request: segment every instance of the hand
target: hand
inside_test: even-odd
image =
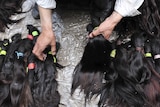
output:
[[[109,17],[105,19],[105,21],[101,23],[99,27],[96,28],[98,29],[93,30],[89,35],[90,39],[91,38],[100,34],[101,34],[106,38],[104,39],[109,39],[110,35],[111,35],[113,30],[114,30],[115,27],[119,22],[122,18],[122,16],[118,13],[114,11]]]
[[[100,26],[93,30],[89,35],[90,38],[94,37],[100,34],[101,34],[106,38],[104,39],[109,39],[110,36],[114,28],[114,26],[108,18],[106,20],[100,24]]]
[[[37,39],[37,40],[32,52],[36,55],[38,59],[43,60],[41,61],[45,60],[46,56],[43,52],[44,51],[46,47],[50,45],[51,47],[52,56],[53,55],[57,54],[56,53],[56,39],[53,31],[45,31],[47,30],[43,31],[42,32]]]
[[[38,59],[42,60],[42,61],[46,59],[46,55],[43,52],[48,45],[52,46],[51,47],[52,56],[53,55],[57,54],[56,53],[56,40],[55,35],[52,29],[52,10],[50,9],[44,8],[40,6],[38,6],[39,11],[40,15],[41,26],[42,30],[41,33],[37,39],[37,40],[32,52],[38,57]]]

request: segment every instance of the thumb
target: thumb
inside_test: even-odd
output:
[[[97,27],[95,27],[91,33],[90,32],[89,37],[93,37],[99,35],[100,33],[99,28]]]
[[[96,36],[100,34],[99,29],[99,28],[96,29],[92,31],[93,36]]]

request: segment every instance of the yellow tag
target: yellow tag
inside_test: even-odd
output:
[[[56,57],[53,57],[54,64],[55,63],[57,62]]]
[[[5,46],[6,46],[9,44],[7,43],[2,44]]]
[[[5,50],[1,50],[0,53],[0,55],[6,55],[7,52]]]
[[[26,73],[28,73],[28,67],[26,67]]]
[[[33,31],[32,34],[33,36],[37,36],[38,34],[38,32],[37,31]]]
[[[56,63],[57,61],[55,56],[53,56],[53,62]],[[51,51],[50,51],[47,53],[52,55]]]
[[[50,50],[48,53],[48,54],[52,54]]]
[[[150,53],[145,53],[145,57],[152,57],[152,54]]]
[[[110,55],[111,57],[115,58],[116,53],[116,49],[115,49],[113,50],[112,50]]]

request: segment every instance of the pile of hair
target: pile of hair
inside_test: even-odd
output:
[[[96,37],[94,38],[89,40],[84,50],[84,52],[81,60],[76,67],[74,71],[73,81],[72,85],[71,94],[73,94],[76,88],[80,87],[81,91],[83,91],[85,94],[85,98],[88,99],[92,98],[93,95],[99,93],[101,90],[103,86],[103,78],[104,74],[109,67],[108,67],[110,63],[110,52],[112,51],[111,44],[110,42],[105,40],[103,36],[102,35],[98,37]]]
[[[112,42],[104,39],[102,35],[97,35],[99,36],[93,38],[89,38],[89,39],[84,50],[83,56],[77,65],[74,70],[72,85],[71,90],[71,95],[79,88],[85,95],[85,101],[90,101],[94,95],[99,96],[100,94],[100,99],[98,105],[100,107],[148,107],[159,107],[160,105],[159,101],[160,97],[160,86],[159,82],[160,78],[159,62],[160,56],[160,40],[159,36],[160,26],[160,17],[159,13],[158,1],[154,0],[149,1],[145,0],[139,10],[143,14],[133,17],[126,17],[118,24],[114,30],[118,33],[118,39]],[[103,0],[98,1],[94,0],[93,8],[91,12],[91,23],[87,25],[87,30],[89,33],[109,16],[113,10],[115,1],[108,1],[104,2]],[[126,42],[124,39],[128,36],[130,40]]]
[[[58,106],[60,102],[60,95],[58,91],[57,90],[58,84],[56,79],[57,75],[57,67],[62,69],[61,65],[57,63],[57,59],[56,56],[51,55],[50,51],[50,47],[49,47],[44,51],[47,56],[45,61],[40,61],[32,52],[37,36],[40,34],[37,28],[31,25],[27,25],[27,27],[29,31],[27,38],[21,38],[21,34],[16,34],[12,36],[11,41],[7,40],[6,39],[0,42],[0,63],[1,67],[0,72],[0,107],[58,107]],[[57,43],[57,47],[61,44]]]
[[[121,37],[116,41],[111,43],[107,40],[104,39],[102,35],[100,35],[94,38],[89,39],[84,51],[83,55],[80,61],[77,65],[74,70],[71,93],[72,96],[75,90],[79,88],[85,95],[85,101],[90,101],[95,94],[96,96],[100,95],[100,99],[98,105],[100,107],[106,107],[110,106],[119,107],[159,107],[160,105],[159,101],[160,95],[160,86],[159,82],[160,78],[159,70],[160,58],[160,38],[151,38],[147,33],[141,32],[135,32],[131,37],[131,41],[125,43],[121,42]]]
[[[12,14],[13,15],[22,13],[22,3],[25,1],[23,0],[1,0],[0,3],[0,32],[4,32],[6,27],[8,28],[9,23],[10,24],[17,23],[17,22],[21,20],[19,19],[20,20],[15,20],[11,19]]]

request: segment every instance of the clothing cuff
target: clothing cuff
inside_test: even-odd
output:
[[[135,16],[141,14],[137,9],[141,6],[144,1],[145,0],[116,0],[116,1],[115,5],[114,10],[124,17],[129,16]]]
[[[57,8],[56,7],[56,1],[54,0],[37,0],[37,2],[36,3],[40,6],[44,8],[53,9]]]

